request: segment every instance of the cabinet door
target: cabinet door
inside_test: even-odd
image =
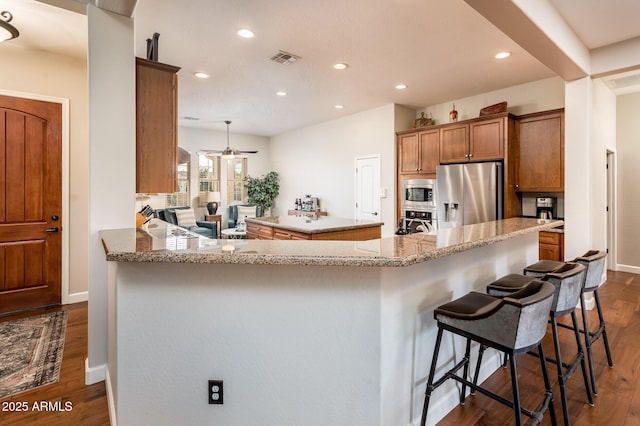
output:
[[[425,174],[436,173],[436,169],[439,164],[439,129],[421,132],[419,134],[419,172]]]
[[[470,150],[469,157],[470,161],[499,160],[504,159],[504,118],[499,118],[483,121],[475,122],[470,124]]]
[[[420,165],[419,166],[418,145],[418,133],[407,134],[398,136],[399,173],[402,174],[413,174],[418,173]]]
[[[179,68],[153,61],[136,58],[136,193],[171,193],[177,191],[177,74]]]
[[[468,132],[469,128],[468,124],[464,124],[460,125],[448,126],[440,129],[440,145],[439,149],[440,157],[440,163],[459,163],[468,161],[469,149],[469,137]]]
[[[548,114],[544,114],[518,119],[518,125],[519,135],[516,161],[517,171],[517,190],[523,192],[564,192],[564,126],[563,119],[564,115],[561,111]]]
[[[539,244],[539,260],[545,260],[560,261],[560,255],[559,246],[553,245],[543,244]]]

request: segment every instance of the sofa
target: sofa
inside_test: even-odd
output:
[[[185,224],[180,224],[178,216],[180,213],[176,214],[176,211],[184,211],[186,216],[190,216],[187,211],[192,207],[184,206],[154,210],[154,217],[162,220],[190,231],[203,236],[214,239],[218,238],[217,231],[217,222],[212,222],[195,220],[195,216],[193,219],[195,221],[195,225]],[[186,223],[193,223],[189,219]]]
[[[241,219],[243,216],[252,217],[262,217],[264,214],[262,206],[254,204],[237,204],[229,206],[228,221],[228,228],[236,228],[237,224],[239,218],[239,211],[242,213],[250,213],[240,216]],[[248,212],[253,210],[255,206],[255,214]]]

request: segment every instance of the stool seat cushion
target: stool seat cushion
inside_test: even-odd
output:
[[[520,290],[538,278],[531,276],[527,276],[520,274],[508,274],[491,283],[487,287],[487,293],[491,295],[496,295],[501,296],[510,294]]]
[[[492,314],[502,304],[501,300],[489,295],[477,292],[471,292],[466,295],[438,307],[434,312],[436,319],[440,315],[447,316],[453,318],[468,320],[480,319]]]
[[[549,260],[542,260],[528,266],[524,270],[524,275],[544,275],[548,273],[553,272],[559,269],[564,266],[564,262],[555,261]]]

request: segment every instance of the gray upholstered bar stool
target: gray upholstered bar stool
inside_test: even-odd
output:
[[[585,278],[586,268],[578,263],[568,262],[570,263],[561,263],[560,267],[553,272],[544,275],[541,279],[554,285],[555,291],[553,302],[549,314],[555,350],[555,358],[546,358],[547,360],[556,364],[563,410],[563,415],[565,426],[570,424],[568,407],[566,395],[566,383],[580,365],[581,368],[589,405],[593,406],[593,399],[587,371],[584,353],[581,341],[575,309],[581,296]],[[560,348],[557,318],[567,315],[571,316],[577,347],[577,353],[569,363],[563,362]],[[504,296],[517,291],[530,280],[537,277],[514,274],[510,274],[487,286],[487,293],[491,295]]]
[[[583,289],[580,301],[583,321],[583,328],[580,332],[584,333],[587,356],[590,368],[592,388],[592,393],[597,394],[597,388],[595,376],[592,349],[592,345],[598,338],[602,337],[609,368],[613,367],[613,363],[611,353],[607,336],[605,322],[598,293],[607,254],[603,251],[592,250],[573,260],[587,267],[587,272]],[[590,329],[586,313],[585,293],[593,291],[599,323],[598,327],[593,333]]]
[[[598,292],[607,254],[605,251],[591,250],[577,258],[573,261],[584,265],[587,269],[585,280],[580,299],[580,304],[582,313],[583,327],[580,332],[584,334],[586,352],[590,370],[590,376],[592,392],[597,395],[597,386],[595,376],[592,348],[593,343],[602,336],[609,367],[613,367],[613,362],[606,332],[606,327]],[[561,267],[564,263],[543,260],[525,268],[525,274],[532,277],[538,277]],[[590,330],[586,313],[585,293],[593,292],[594,296],[599,323],[595,331]]]
[[[548,313],[552,305],[555,288],[551,283],[534,280],[518,292],[514,292],[507,297],[497,297],[477,292],[472,292],[462,297],[439,307],[433,312],[437,323],[438,331],[426,389],[421,424],[425,426],[432,392],[450,378],[462,384],[460,403],[464,401],[467,386],[514,409],[516,426],[522,424],[521,413],[531,417],[533,424],[539,424],[548,408],[552,425],[556,425],[551,386],[544,358],[542,340],[546,332]],[[512,402],[467,380],[470,356],[471,340],[506,353],[510,355],[511,378],[513,397]],[[515,356],[528,351],[536,347],[541,356],[540,362],[545,389],[542,401],[536,410],[532,411],[521,407]],[[464,357],[452,368],[436,381],[434,379],[442,337],[445,330],[468,339]],[[457,373],[463,368],[462,377]]]

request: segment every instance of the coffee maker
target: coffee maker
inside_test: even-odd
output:
[[[557,202],[556,198],[552,197],[536,197],[536,214],[537,218],[545,220],[551,220],[557,217]]]

